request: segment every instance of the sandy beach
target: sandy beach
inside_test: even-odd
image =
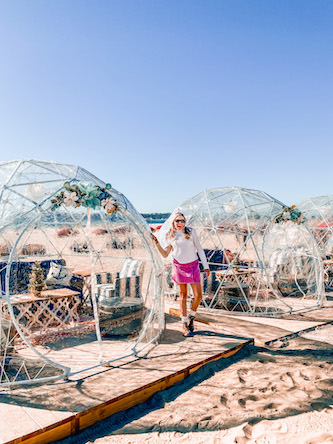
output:
[[[220,330],[227,335],[243,335],[247,328],[259,345],[250,346],[242,355],[219,361],[205,370],[201,370],[176,386],[153,396],[150,400],[115,417],[99,423],[75,437],[75,442],[100,444],[119,443],[202,443],[297,444],[333,443],[333,326],[330,322],[333,314],[333,305],[331,301],[326,308],[293,316],[289,330],[286,322],[271,318],[250,319],[225,316],[213,321],[220,323]],[[323,327],[303,333],[294,333],[318,324]],[[290,335],[289,338],[266,345],[271,339]],[[196,322],[198,332],[203,324]]]
[[[330,322],[333,318],[333,303],[330,295],[323,308],[302,313],[282,314],[280,318],[250,316],[233,314],[221,316],[199,314],[227,337],[254,338],[255,344],[239,355],[219,361],[174,387],[159,393],[146,402],[108,420],[100,422],[80,434],[67,439],[64,443],[92,443],[96,444],[119,443],[219,443],[298,444],[333,443],[333,324],[300,334],[296,333],[301,330],[310,329],[316,325]],[[67,264],[74,269],[89,266],[89,256],[75,255],[69,246],[74,239],[82,243],[85,237],[80,233],[72,239],[58,237],[51,229],[48,235],[52,242],[45,244],[50,251],[53,244],[60,246]],[[102,257],[103,266],[120,265],[125,251],[108,247],[103,236],[93,234],[92,241],[95,250],[103,253]],[[132,255],[147,261],[147,253],[133,236]],[[31,231],[28,242],[34,243],[41,242],[37,232]],[[119,233],[116,240],[123,242],[125,234]],[[196,330],[200,331],[204,324],[196,322]],[[191,342],[191,337],[182,339]]]
[[[119,443],[207,443],[298,444],[333,443],[333,325],[328,323],[333,319],[333,298],[329,294],[324,308],[301,313],[281,314],[280,318],[266,317],[255,317],[244,314],[206,315],[201,308],[200,317],[206,324],[196,321],[195,326],[198,332],[204,327],[209,329],[209,323],[227,338],[254,338],[255,344],[231,358],[223,359],[199,371],[174,387],[159,393],[146,402],[107,420],[99,422],[90,428],[64,441],[64,443],[92,443],[96,444]],[[54,230],[49,229],[48,237],[53,242],[45,243],[48,255],[54,253],[52,245],[57,245],[62,251],[68,265],[74,269],[89,267],[90,255],[77,255],[71,251],[70,243],[75,240],[82,243],[85,237],[80,232],[71,239],[58,237]],[[93,233],[91,241],[95,250],[101,253],[102,267],[119,266],[125,255],[125,251],[108,246],[103,236]],[[132,254],[148,263],[147,252],[133,235]],[[38,231],[29,233],[29,243],[41,242]],[[116,237],[119,242],[124,242],[125,234],[117,233]],[[328,324],[316,330],[310,329],[323,322]],[[182,341],[191,341],[191,338],[182,338]],[[299,334],[302,329],[307,332]]]
[[[0,444],[333,444],[333,188],[332,184],[333,56],[333,0],[250,0],[149,0],[59,0],[1,1],[0,32],[6,43],[1,49],[0,162]]]

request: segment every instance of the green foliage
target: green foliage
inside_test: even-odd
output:
[[[306,220],[305,216],[301,213],[301,211],[297,209],[295,205],[292,205],[294,206],[288,207],[284,206],[282,211],[281,214],[276,217],[275,220],[276,223],[283,223],[289,221],[299,224],[303,224]]]
[[[110,184],[108,184],[103,188],[88,182],[80,182],[76,183],[64,182],[64,189],[56,196],[51,201],[52,205],[51,210],[54,210],[62,205],[77,207],[82,206],[94,209],[98,207],[104,207],[107,212],[110,213],[118,209],[116,201],[114,200],[109,192],[112,188]]]

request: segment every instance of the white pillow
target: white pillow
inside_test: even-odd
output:
[[[51,262],[49,271],[46,280],[46,284],[59,285],[66,286],[70,285],[70,281],[72,277],[72,273],[71,269],[60,264],[53,262]]]

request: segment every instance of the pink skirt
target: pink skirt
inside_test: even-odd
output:
[[[172,273],[172,280],[178,284],[183,284],[200,283],[201,281],[200,276],[199,261],[197,260],[193,262],[184,264],[179,263],[174,258],[173,262]]]

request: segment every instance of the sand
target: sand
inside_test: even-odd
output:
[[[89,438],[84,441],[79,437],[73,437],[73,443],[88,442],[96,444],[122,443],[237,443],[276,444],[274,443],[298,444],[333,443],[333,325],[328,325],[323,328],[265,346],[262,338],[266,336],[270,338],[275,337],[276,327],[282,328],[281,336],[333,319],[333,307],[331,311],[315,310],[302,315],[292,314],[289,318],[296,322],[288,322],[288,314],[281,320],[268,320],[240,317],[226,330],[226,334],[245,335],[254,332],[254,323],[261,334],[261,340],[257,342],[257,346],[250,347],[247,355],[224,361],[222,368],[217,365],[208,375],[204,373],[198,374],[199,380],[191,384],[187,383],[159,394],[152,400],[126,414],[117,427],[105,425],[102,429],[97,426],[86,434]],[[79,260],[82,267],[82,255],[76,256],[68,254],[68,264],[74,268]],[[96,249],[103,249],[103,239],[96,237]],[[115,249],[112,253],[112,261],[118,253],[120,261],[123,255]],[[219,321],[223,332],[223,318]],[[29,241],[34,242],[32,234]],[[197,330],[201,326],[196,322]],[[90,262],[87,256],[87,267]]]
[[[318,329],[295,336],[295,323],[291,323],[289,331],[281,329],[280,320],[274,318],[264,324],[259,322],[254,326],[255,319],[248,320],[245,316],[238,324],[234,323],[235,336],[238,328],[243,334],[246,324],[253,333],[258,329],[257,335],[282,333],[291,335],[287,341],[278,341],[270,346],[252,346],[240,356],[220,361],[207,371],[199,371],[197,375],[189,378],[181,384],[154,396],[151,400],[124,413],[115,421],[103,422],[86,431],[85,437],[76,436],[75,444],[81,442],[98,444],[157,443],[203,443],[296,444],[333,443],[333,324],[328,324]],[[318,324],[332,320],[333,306],[325,310],[318,310],[320,320]],[[296,320],[299,327],[309,328],[309,321],[301,321],[304,315],[300,314]],[[230,325],[221,319],[221,332],[226,324],[226,334],[230,334]],[[200,329],[200,323],[195,322],[196,329]],[[316,317],[313,311],[311,321]]]

